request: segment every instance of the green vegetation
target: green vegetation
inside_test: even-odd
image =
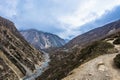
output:
[[[119,37],[112,43],[115,44],[117,45],[120,44],[120,37]]]
[[[114,57],[114,62],[117,67],[120,68],[120,54],[119,54],[117,55],[116,55],[115,59]]]
[[[85,48],[81,50],[81,55],[85,55],[86,56],[84,60],[89,60],[94,58],[100,55],[107,54],[109,50],[109,49],[114,48],[114,47],[115,46],[110,43],[104,41],[100,41],[98,42],[94,42],[92,45],[88,46]]]

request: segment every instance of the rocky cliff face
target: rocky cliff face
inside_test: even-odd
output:
[[[28,42],[38,49],[44,49],[56,47],[60,47],[64,45],[65,44],[65,40],[62,39],[56,35],[49,33],[44,32],[35,30],[36,29],[29,29],[31,30],[26,30],[20,31],[22,35],[23,35]]]
[[[31,75],[31,74],[36,72],[36,66],[41,66],[41,62],[43,61],[42,54],[42,53],[37,50],[27,43],[25,40],[20,34],[17,30],[12,22],[8,20],[1,17],[0,18],[0,80],[18,80],[23,78],[23,77]]]

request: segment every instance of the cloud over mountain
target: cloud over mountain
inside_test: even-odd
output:
[[[84,31],[79,30],[80,27],[92,21],[94,21],[100,18],[108,12],[112,12],[114,8],[120,5],[120,0],[99,0],[83,0],[85,1],[77,0],[23,0],[0,0],[0,15],[4,17],[8,18],[16,23],[18,29],[26,29],[33,28],[57,34],[63,38],[72,38],[76,35],[78,35]]]

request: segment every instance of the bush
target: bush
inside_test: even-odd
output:
[[[107,51],[109,51],[109,49],[115,48],[113,47],[115,46],[110,43],[103,41],[98,41],[96,42],[95,42],[91,45],[90,45],[85,48],[81,50],[81,55],[80,53],[79,59],[81,59],[82,58],[85,62],[90,60],[101,55],[105,54],[109,54],[111,53]]]
[[[113,43],[114,44],[120,44],[120,37],[116,39]]]
[[[114,45],[111,44],[107,42],[103,41],[97,41],[99,42],[95,42],[91,45],[81,50],[81,53],[88,54],[93,53],[94,54],[98,53],[99,55],[99,53],[103,54],[107,53],[108,49],[114,48]]]
[[[117,55],[116,55],[115,59],[114,57],[114,62],[117,67],[120,68],[120,54],[119,54]]]

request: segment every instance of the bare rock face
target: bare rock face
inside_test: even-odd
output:
[[[59,47],[63,46],[65,44],[65,40],[60,38],[59,36],[53,34],[40,31],[34,29],[30,29],[28,30],[24,30],[20,31],[20,32],[30,44],[32,44],[35,48],[40,49],[46,49],[50,48]]]
[[[36,71],[35,66],[36,65],[40,66],[43,59],[42,58],[42,53],[37,50],[30,45],[25,40],[20,34],[17,30],[12,22],[8,20],[1,17],[0,18],[0,80],[9,80],[7,79],[12,80],[18,80],[22,78],[27,75],[29,75],[35,72]]]

